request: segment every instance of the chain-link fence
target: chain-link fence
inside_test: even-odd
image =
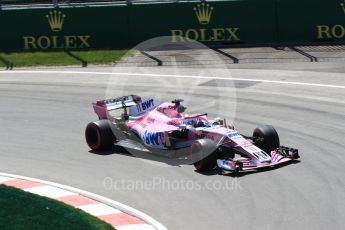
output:
[[[82,0],[0,0],[0,4],[3,6],[20,5],[27,5],[46,4],[53,4],[53,5],[73,3],[101,3],[122,2],[126,2],[126,0]]]
[[[7,4],[8,6],[15,5],[25,5],[46,4],[54,4],[52,5],[75,3],[81,3],[85,4],[90,3],[108,3],[125,2],[129,3],[146,2],[178,2],[181,0],[0,0],[0,5],[6,6]],[[198,1],[196,0],[184,0],[184,2],[193,1]]]

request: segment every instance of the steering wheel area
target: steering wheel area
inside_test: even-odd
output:
[[[209,123],[209,121],[205,118],[201,116],[197,116],[199,117],[188,118],[190,119],[187,118],[186,124],[190,125],[196,128],[200,127],[204,127],[208,125]]]

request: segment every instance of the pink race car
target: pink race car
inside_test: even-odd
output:
[[[208,119],[206,113],[188,115],[183,113],[186,108],[181,105],[182,99],[170,102],[163,102],[153,99],[141,100],[140,96],[130,95],[119,98],[99,101],[93,104],[94,110],[99,117],[99,121],[92,122],[87,125],[85,133],[87,143],[93,151],[97,151],[110,149],[115,145],[124,147],[129,150],[133,150],[150,153],[171,159],[175,158],[184,159],[193,164],[198,171],[208,171],[216,168],[232,172],[244,171],[279,165],[299,158],[298,150],[280,145],[279,137],[275,129],[271,126],[267,125],[256,128],[251,137],[242,135],[231,126],[227,125],[225,119],[217,118],[213,120]],[[120,109],[124,110],[119,116],[113,114]]]

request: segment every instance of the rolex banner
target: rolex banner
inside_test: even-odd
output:
[[[345,0],[281,0],[277,2],[277,13],[278,17],[277,22],[277,32],[279,36],[279,41],[288,42],[317,42],[326,41],[330,42],[335,41],[345,41]]]
[[[195,40],[210,45],[219,45],[245,43],[271,43],[276,41],[275,24],[275,0],[234,0],[232,1],[184,2],[155,4],[141,3],[133,4],[130,8],[130,25],[132,42],[137,43],[143,40],[154,37],[158,34],[172,37],[172,42],[187,42]]]
[[[78,50],[106,48],[125,48],[129,46],[128,41],[128,28],[127,9],[125,4],[123,5],[110,6],[76,7],[69,7],[29,9],[4,9],[0,10],[0,26],[1,30],[0,45],[0,50],[20,50],[25,51],[48,50]]]
[[[172,43],[185,43],[196,41],[209,45],[246,44],[273,44],[298,42],[345,41],[345,0],[216,0],[212,1],[195,1],[147,2],[125,3],[100,5],[96,4],[51,7],[29,8],[25,7],[17,8],[0,8],[0,26],[1,30],[0,43],[0,50],[32,51],[45,50],[63,50],[114,49],[121,49],[130,48],[146,40],[161,36],[170,36]]]
[[[143,41],[160,36],[172,36],[172,42],[190,42],[194,40],[210,45],[248,43],[270,43],[276,41],[275,26],[274,0],[234,0],[230,1],[206,1],[155,3],[147,3],[119,4],[99,6],[88,5],[73,6],[61,6],[57,8],[0,9],[0,25],[2,29],[0,40],[0,50],[22,50],[26,51],[71,49],[76,50],[116,48],[129,48]]]

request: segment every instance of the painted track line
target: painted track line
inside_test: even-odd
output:
[[[30,74],[34,73],[39,74],[77,74],[84,75],[82,74],[95,75],[111,75],[132,76],[136,76],[157,77],[176,78],[199,79],[208,79],[221,80],[236,81],[259,82],[265,83],[282,84],[290,85],[305,86],[332,88],[345,89],[345,86],[341,85],[322,84],[316,83],[299,82],[289,81],[281,81],[261,79],[236,78],[226,77],[214,77],[204,76],[182,75],[158,74],[129,73],[123,72],[124,73],[118,72],[103,72],[81,71],[64,71],[42,70],[14,70],[16,71],[10,70],[12,71],[0,71],[0,74]]]
[[[81,209],[93,215],[97,216],[101,219],[109,223],[109,222],[118,229],[127,229],[125,228],[136,230],[142,229],[149,230],[166,230],[168,229],[151,217],[144,213],[126,205],[121,203],[99,195],[79,189],[73,187],[34,178],[0,172],[0,178],[1,182],[0,184],[4,184],[22,189],[26,191],[56,199]],[[1,177],[6,177],[9,179],[1,180]],[[76,197],[79,195],[83,197]],[[132,223],[129,226],[128,223]],[[100,203],[95,203],[96,201]]]

